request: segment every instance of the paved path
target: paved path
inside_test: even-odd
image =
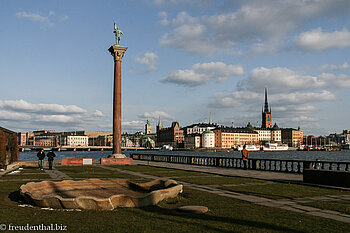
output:
[[[248,170],[228,168],[223,168],[204,166],[200,166],[184,164],[177,164],[173,163],[145,161],[137,160],[133,160],[133,164],[138,165],[138,164],[142,165],[146,165],[158,167],[163,167],[175,169],[186,170],[191,171],[204,172],[214,174],[229,176],[236,176],[249,178],[269,180],[272,181],[289,181],[293,182],[297,181],[299,182],[303,181],[303,174],[283,173],[272,172],[266,171]]]
[[[350,215],[344,214],[336,211],[326,210],[316,208],[303,205],[301,204],[314,201],[331,201],[350,200],[350,195],[328,195],[324,197],[316,197],[300,198],[292,200],[276,200],[250,195],[248,195],[222,189],[208,185],[199,185],[186,182],[180,182],[186,187],[218,195],[241,200],[259,205],[283,209],[289,211],[331,219],[343,222],[350,223]],[[193,166],[192,170],[188,165],[184,170],[207,172],[221,175],[225,175],[229,174],[232,175],[237,173],[237,171],[227,171],[230,170],[236,170],[234,169],[225,169]],[[276,175],[276,173],[272,176],[271,172],[260,172],[259,178],[264,179],[276,180],[280,181],[282,177],[292,181],[300,181],[300,175],[288,174],[280,176],[280,174]],[[142,174],[144,173],[130,171],[101,165],[100,167],[105,169],[130,174],[136,176],[140,176],[149,179],[163,179],[166,177],[159,177],[152,175]],[[239,170],[239,176],[243,176],[253,178],[257,178],[251,175],[257,171],[249,171]],[[168,166],[175,164],[161,163],[152,164],[148,164],[163,167],[174,168],[180,169],[179,166]],[[184,164],[180,164],[181,168]],[[272,182],[265,182],[269,184]],[[137,164],[143,164],[142,162]],[[163,165],[169,165],[167,166],[161,166]]]
[[[53,179],[63,180],[64,179],[72,179],[71,177],[62,172],[55,169],[51,170],[45,169],[44,171]]]

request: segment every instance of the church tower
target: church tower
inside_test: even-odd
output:
[[[262,123],[261,128],[267,129],[272,128],[271,110],[271,107],[269,111],[267,96],[267,90],[265,87],[265,103],[264,108],[262,112]]]
[[[151,125],[149,121],[149,119],[147,119],[147,121],[145,125],[145,134],[147,135],[152,133]]]

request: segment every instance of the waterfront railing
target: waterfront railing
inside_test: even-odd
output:
[[[248,160],[248,169],[269,171],[278,172],[299,173],[303,173],[304,169],[318,169],[327,170],[350,171],[350,162],[326,161],[322,161],[318,160],[314,161],[308,160],[297,160],[275,159],[259,159],[253,158]],[[149,154],[133,153],[129,156],[133,159],[137,160],[172,163],[205,166],[228,168],[239,168],[244,169],[243,161],[241,158],[225,157],[190,156],[172,155],[159,155]]]

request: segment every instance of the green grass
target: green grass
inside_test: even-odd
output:
[[[4,182],[0,191],[0,215],[1,223],[16,225],[24,225],[28,223],[32,225],[48,224],[62,224],[67,226],[68,232],[143,232],[262,232],[348,232],[350,228],[350,224],[342,223],[332,220],[325,220],[322,218],[300,214],[283,210],[255,205],[250,203],[187,188],[184,191],[179,197],[166,200],[155,206],[140,208],[118,208],[113,211],[93,211],[69,212],[61,210],[48,211],[39,208],[19,207],[17,202],[9,200],[9,193],[18,190],[21,182]],[[203,205],[209,207],[209,212],[205,214],[189,214],[178,212],[176,208],[184,205]]]
[[[182,181],[195,184],[202,185],[214,185],[233,184],[237,184],[256,183],[261,183],[266,181],[264,181],[255,179],[236,177],[214,176],[211,176],[213,177],[189,177],[191,178],[183,177],[177,178],[178,181]]]
[[[350,194],[350,191],[347,191],[332,189],[321,188],[302,185],[294,184],[287,184],[276,183],[272,184],[260,185],[238,186],[224,186],[221,188],[228,190],[245,194],[268,198],[271,199],[291,199],[305,197],[321,196],[330,195],[339,195]]]
[[[339,201],[318,201],[307,203],[302,204],[305,205],[317,208],[328,210],[336,211],[350,215],[350,201],[348,200],[343,200]]]
[[[140,177],[124,173],[109,170],[95,166],[59,166],[55,168],[73,178],[111,178],[132,179],[136,179]]]

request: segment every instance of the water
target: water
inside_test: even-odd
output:
[[[315,160],[345,162],[350,162],[350,150],[346,150],[342,151],[275,151],[271,152],[267,151],[258,151],[250,152],[250,158],[263,159],[272,159],[295,160]],[[203,156],[208,157],[215,156],[226,157],[241,158],[241,153],[237,151],[229,152],[217,152],[203,151],[199,152],[193,151],[166,151],[148,150],[146,151],[123,151],[122,153],[129,157],[131,153],[154,154],[178,155],[195,156]],[[55,159],[68,158],[96,158],[94,159],[106,158],[110,154],[112,154],[112,151],[61,151],[59,152],[55,151],[56,157]],[[37,160],[36,153],[37,155],[37,151],[26,151],[24,152],[20,152],[19,160]]]

